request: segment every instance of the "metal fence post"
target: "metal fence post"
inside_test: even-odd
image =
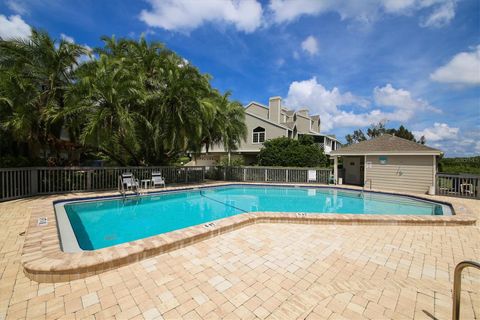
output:
[[[246,168],[243,168],[243,181],[246,181]]]
[[[38,169],[34,168],[33,168],[29,171],[30,177],[30,186],[29,195],[36,195],[38,192]]]
[[[289,180],[288,174],[289,170],[287,169],[285,169],[285,173],[286,181],[284,181],[288,183],[288,178]]]
[[[267,171],[269,169],[265,169],[265,182],[269,181],[268,180],[268,176]]]

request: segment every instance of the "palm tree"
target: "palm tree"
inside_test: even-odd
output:
[[[75,116],[80,126],[80,141],[85,147],[102,152],[120,163],[125,165],[131,162],[139,166],[141,160],[138,156],[138,140],[136,136],[137,123],[143,120],[137,111],[140,105],[144,102],[145,94],[140,77],[118,59],[102,54],[98,59],[87,63],[80,67],[77,72],[78,81],[72,86],[68,93],[68,107],[65,112],[64,116]]]
[[[72,79],[72,74],[78,63],[78,59],[82,54],[87,54],[87,50],[81,46],[63,40],[56,42],[47,33],[33,29],[30,37],[26,39],[0,40],[0,108],[5,116],[0,119],[0,124],[3,128],[12,132],[19,142],[27,142],[30,155],[33,159],[39,156],[41,149],[46,149],[48,145],[53,150],[60,140],[60,133],[64,120],[54,115],[64,107],[64,94]]]
[[[231,151],[235,150],[238,147],[242,140],[246,139],[247,131],[245,123],[245,115],[243,106],[238,102],[229,100],[231,93],[229,92],[222,95],[215,91],[212,97],[205,100],[204,102],[210,109],[214,108],[214,113],[209,116],[211,117],[206,119],[208,125],[208,130],[206,130],[202,141],[208,153],[209,147],[219,143],[223,144],[224,149],[228,152],[229,164]]]
[[[166,164],[178,156],[190,151],[198,152],[202,146],[223,142],[228,150],[233,150],[245,134],[243,109],[238,103],[229,101],[229,93],[222,96],[210,86],[210,77],[158,42],[147,42],[143,37],[138,41],[103,37],[104,47],[95,49],[96,58],[79,65],[79,57],[87,52],[86,48],[64,41],[56,42],[45,33],[33,29],[31,38],[0,42],[0,109],[2,136],[16,136],[19,141],[27,142],[32,157],[36,157],[42,148],[53,150],[59,146],[61,129],[68,129],[71,141],[67,143],[86,152],[98,152],[123,165]]]

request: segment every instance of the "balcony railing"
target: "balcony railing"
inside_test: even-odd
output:
[[[476,175],[458,174],[460,175],[451,174],[447,174],[439,173],[436,177],[436,195],[449,196],[461,197],[470,198],[480,198],[480,176]]]

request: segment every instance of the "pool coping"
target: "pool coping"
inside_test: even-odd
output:
[[[393,215],[343,214],[315,214],[271,212],[252,212],[239,214],[213,221],[212,225],[205,228],[204,224],[193,226],[146,238],[92,251],[84,251],[72,253],[62,252],[56,217],[53,204],[69,201],[76,201],[89,199],[111,197],[119,194],[115,192],[99,193],[92,197],[83,194],[75,195],[61,195],[44,197],[41,201],[43,205],[33,207],[22,254],[22,263],[24,272],[28,278],[38,282],[62,282],[83,278],[97,274],[153,256],[172,251],[206,239],[250,225],[258,223],[292,223],[315,224],[368,225],[390,225],[439,226],[472,225],[476,223],[476,216],[454,199],[443,200],[442,198],[408,193],[379,191],[380,193],[407,196],[429,201],[434,201],[450,205],[456,214],[449,216]],[[159,191],[176,191],[207,187],[238,185],[300,186],[305,187],[346,189],[358,191],[359,188],[339,186],[333,186],[314,184],[256,183],[233,182],[229,183],[222,183],[200,184],[176,187],[168,187]],[[48,225],[38,225],[38,219],[47,217]]]

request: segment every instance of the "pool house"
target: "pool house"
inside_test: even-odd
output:
[[[351,185],[359,185],[372,189],[419,193],[423,194],[428,193],[435,194],[435,179],[437,171],[437,159],[443,151],[388,134],[378,137],[332,151],[331,156],[334,160],[334,176],[336,181]],[[339,158],[343,159],[343,168],[339,170]]]

